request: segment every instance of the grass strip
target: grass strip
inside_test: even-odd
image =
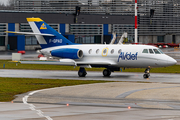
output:
[[[11,101],[14,99],[15,99],[15,95],[25,93],[31,91],[42,89],[49,88],[57,87],[68,86],[78,85],[85,84],[100,83],[111,82],[113,81],[104,81],[82,80],[71,80],[49,79],[27,78],[0,78],[0,102],[4,102]]]

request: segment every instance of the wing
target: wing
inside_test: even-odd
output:
[[[114,62],[110,61],[100,61],[88,62],[84,61],[86,62],[77,62],[71,59],[62,59],[59,61],[15,61],[13,62],[24,64],[40,64],[55,65],[60,65],[75,66],[84,66],[95,65],[102,66],[100,65],[105,66],[103,65],[113,66],[118,65]]]
[[[26,35],[24,34],[29,35],[36,35],[49,36],[55,36],[52,34],[48,34],[36,33],[24,32],[17,32],[9,31],[5,31],[6,33],[10,33],[21,34]]]
[[[118,64],[112,61],[86,61],[84,62],[77,62],[77,65],[104,65],[113,66]]]

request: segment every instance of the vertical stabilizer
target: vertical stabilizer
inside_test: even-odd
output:
[[[27,18],[27,20],[29,23],[34,33],[38,33],[43,35],[35,35],[38,41],[42,48],[42,49],[45,48],[64,45],[68,45],[75,44],[73,43],[67,39],[62,35],[55,30],[42,20],[39,18]],[[55,36],[45,36],[42,34],[50,34]]]

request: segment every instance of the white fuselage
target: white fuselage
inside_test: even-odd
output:
[[[79,49],[83,51],[83,57],[80,59],[75,59],[74,61],[78,63],[83,63],[91,65],[94,63],[99,63],[99,67],[100,66],[104,64],[100,64],[101,62],[104,63],[109,63],[109,65],[119,67],[128,67],[141,68],[145,68],[149,66],[152,67],[164,67],[173,65],[177,63],[177,61],[165,54],[161,53],[157,53],[153,52],[154,53],[147,52],[149,53],[143,53],[143,50],[146,49],[149,51],[149,49],[156,50],[154,49],[158,50],[158,48],[153,46],[145,45],[130,45],[104,44],[100,45],[90,44],[92,45],[86,44],[82,44],[84,45],[68,45],[55,47],[45,48],[47,49],[42,49],[41,52],[46,55],[51,55],[51,51],[56,49],[67,48],[74,48]]]

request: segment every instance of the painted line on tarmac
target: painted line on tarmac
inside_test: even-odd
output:
[[[57,89],[55,88],[49,88],[51,89],[47,89],[39,90],[31,92],[27,95],[22,98],[23,103],[29,106],[29,107],[32,111],[36,111],[37,114],[41,117],[43,117],[47,119],[48,120],[54,120],[49,116],[45,116],[41,110],[37,110],[36,108],[37,107],[32,104],[30,104],[27,102],[29,97],[38,92],[40,92],[48,90]]]
[[[174,86],[170,87],[163,87],[149,88],[141,89],[129,91],[124,93],[117,96],[115,97],[118,98],[125,98],[131,94],[133,94],[133,93],[145,90],[149,90],[156,89],[169,88],[173,88],[180,87],[180,86]]]

